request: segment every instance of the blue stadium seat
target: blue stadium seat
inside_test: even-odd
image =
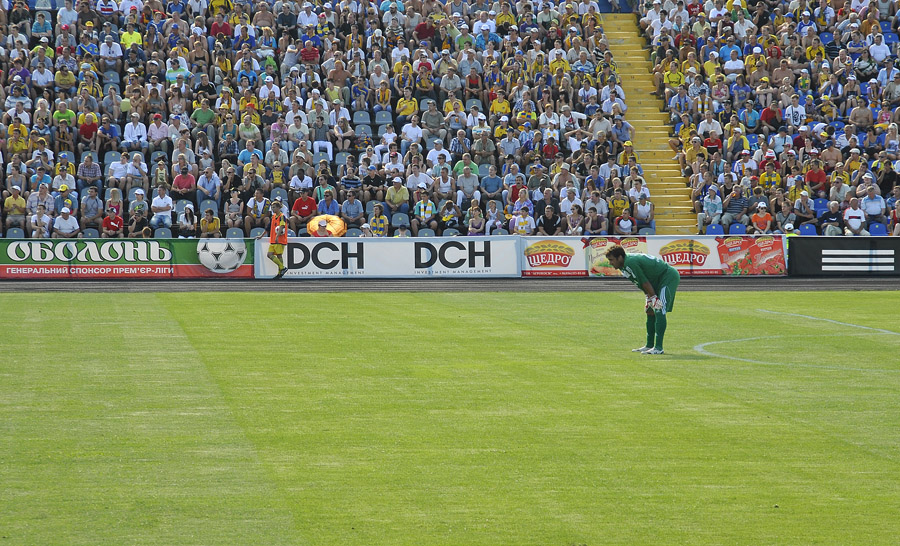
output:
[[[367,124],[359,124],[354,127],[355,132],[359,136],[365,135],[371,137],[373,133],[372,127]]]
[[[481,113],[484,113],[484,108],[481,100],[477,99],[468,99],[465,104],[465,108],[467,112],[470,110],[473,105],[478,106]]]
[[[371,124],[371,117],[368,111],[362,110],[354,112],[352,121],[354,125],[359,124]]]
[[[816,236],[817,232],[815,226],[811,224],[802,224],[799,229],[799,234],[802,236]]]
[[[103,160],[103,164],[107,166],[120,160],[121,154],[116,151],[110,151],[105,153]]]
[[[244,233],[241,228],[231,227],[233,228],[228,228],[225,235],[227,239],[240,239],[244,238]]]
[[[870,224],[868,230],[872,236],[887,236],[888,234],[887,228],[885,224],[877,222],[873,222],[875,223]]]
[[[750,147],[751,150],[755,150],[758,149],[758,142],[759,138],[758,135],[751,133],[747,133],[746,137],[749,143]]]
[[[157,150],[151,154],[150,159],[150,163],[154,164],[158,163],[158,159],[163,159],[164,162],[168,163],[168,158],[166,152],[161,150]]]
[[[423,228],[418,231],[418,236],[421,237],[431,237],[435,236],[435,231],[429,228]]]
[[[219,210],[218,204],[215,200],[207,199],[202,201],[199,205],[198,210],[203,215],[207,209],[213,209],[214,216],[218,216]]]
[[[262,227],[258,227],[252,229],[249,236],[250,238],[254,238],[262,234],[264,235],[266,233],[266,229]]]
[[[882,21],[879,23],[882,33],[887,33],[891,32],[891,22],[889,21]]]
[[[9,239],[25,239],[25,234],[24,229],[17,227],[7,229],[6,238]]]
[[[357,228],[351,228],[346,231],[346,232],[344,236],[347,237],[360,237],[362,234],[361,230]]]
[[[136,191],[142,188],[136,187],[132,187],[129,191],[127,200],[130,202],[136,200]],[[152,196],[149,196],[145,195],[145,200],[149,202],[152,201]]]
[[[398,213],[393,214],[391,218],[391,226],[396,227],[401,225],[405,225],[410,226],[410,220],[408,215],[404,213]]]
[[[885,32],[883,35],[885,44],[888,45],[894,44],[900,42],[900,38],[898,38],[898,34],[891,32]]]
[[[820,32],[819,37],[823,45],[826,45],[830,43],[834,42],[834,37],[833,33],[829,32]]]
[[[443,231],[442,236],[449,237],[455,236],[459,236],[460,235],[460,231],[454,228],[450,228]]]
[[[86,238],[94,238],[92,239],[100,238],[100,234],[98,230],[95,228],[85,228],[83,231],[83,237]]]
[[[829,125],[834,128],[836,132],[841,131],[842,131],[845,125],[845,123],[841,121],[834,121],[829,124]]]
[[[318,152],[313,155],[313,165],[317,165],[323,160],[330,161],[327,152]]]
[[[288,193],[284,188],[280,187],[276,187],[272,189],[270,195],[270,199],[274,201],[275,199],[280,198],[282,202],[286,205],[288,205]]]
[[[478,174],[480,177],[484,177],[489,175],[489,170],[491,166],[490,164],[481,164],[478,168]]]
[[[746,226],[740,223],[732,223],[729,227],[729,235],[741,235],[746,234]]]
[[[347,152],[340,152],[336,154],[335,159],[335,163],[338,165],[342,165],[346,164],[347,160],[347,158],[351,155]]]
[[[172,238],[172,231],[168,228],[157,228],[154,233],[154,238],[159,239],[168,238]]]
[[[651,235],[655,235],[655,229],[651,227],[644,227],[639,230],[638,235],[643,236]]]
[[[706,230],[706,235],[724,235],[724,229],[722,225],[718,224],[710,224]]]
[[[393,122],[392,116],[391,112],[384,111],[380,111],[375,113],[375,125],[385,125],[392,124]]]
[[[506,229],[501,228],[494,230],[491,235],[509,235],[509,233]]]
[[[190,201],[185,199],[179,199],[175,204],[175,210],[176,214],[181,214],[185,209],[188,204],[190,204]]]
[[[825,198],[817,198],[813,200],[813,206],[815,211],[824,210],[828,211],[828,206],[829,200]]]
[[[860,92],[863,96],[868,96],[868,82],[861,82],[863,81],[859,82]]]
[[[373,199],[367,202],[366,203],[366,215],[368,216],[374,213],[374,207],[377,203],[378,204],[382,205],[383,210],[385,205],[381,202]]]

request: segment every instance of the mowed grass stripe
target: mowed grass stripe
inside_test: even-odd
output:
[[[0,533],[5,544],[301,544],[288,510],[273,498],[274,483],[267,475],[186,337],[155,295],[125,294],[3,295],[0,331],[4,331],[0,369]]]
[[[845,374],[795,368],[773,370],[699,356],[691,350],[697,339],[720,339],[770,331],[769,324],[740,310],[763,299],[794,310],[808,305],[810,294],[680,294],[668,335],[669,357],[650,361],[627,350],[643,343],[640,295],[627,294],[330,294],[197,296],[209,310],[225,318],[230,342],[196,341],[244,426],[309,523],[309,533],[323,543],[400,544],[415,542],[460,544],[635,543],[718,544],[724,540],[807,543],[851,542],[861,529],[896,530],[887,508],[897,502],[896,465],[880,456],[880,449],[897,446],[897,403],[881,377],[864,375],[847,384]],[[882,295],[827,294],[815,296],[851,318],[854,308],[872,303]],[[827,342],[835,336],[825,333],[805,343],[824,346],[813,358],[841,364],[849,353]],[[236,368],[228,355],[250,347],[264,352]],[[253,328],[242,328],[253,308],[275,310]],[[186,331],[202,334],[202,322],[193,316],[179,315]],[[882,351],[855,352],[868,362]],[[885,425],[871,425],[872,413],[880,413]]]

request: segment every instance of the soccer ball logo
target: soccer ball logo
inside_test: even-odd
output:
[[[201,264],[214,273],[225,274],[235,271],[239,266],[243,264],[246,253],[246,247],[243,240],[218,239],[201,239],[198,243],[197,248],[198,258]]]

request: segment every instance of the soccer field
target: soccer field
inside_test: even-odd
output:
[[[629,351],[644,344],[643,296],[633,290],[619,293],[352,293],[330,294],[238,293],[107,294],[63,293],[1,295],[0,390],[0,545],[143,545],[354,545],[843,544],[896,544],[900,529],[900,329],[896,322],[897,292],[680,292],[668,325],[665,356],[643,356]]]

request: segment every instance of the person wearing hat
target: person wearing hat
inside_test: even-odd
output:
[[[309,234],[312,237],[317,237],[324,238],[331,237],[334,235],[327,229],[328,223],[324,218],[318,221],[316,228],[313,232]]]
[[[53,229],[52,238],[79,238],[82,236],[80,227],[77,220],[68,207],[62,207],[60,211],[60,216],[56,218],[53,224]]]
[[[751,217],[748,233],[760,235],[761,234],[772,234],[773,219],[772,215],[768,212],[768,205],[764,202],[759,202],[757,205],[756,210]]]

